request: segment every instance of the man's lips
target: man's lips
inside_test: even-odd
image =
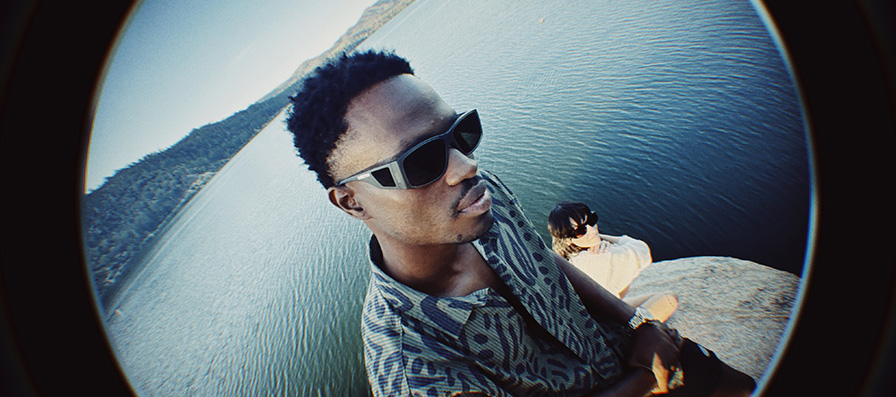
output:
[[[488,207],[491,203],[491,199],[487,192],[485,180],[480,180],[477,184],[472,187],[460,201],[458,205],[458,212],[471,212],[474,210],[481,210],[481,207]]]

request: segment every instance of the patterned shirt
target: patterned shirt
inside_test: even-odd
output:
[[[467,391],[483,392],[491,396],[542,395],[579,395],[604,388],[620,378],[626,341],[624,328],[619,324],[594,321],[530,222],[524,215],[516,198],[494,174],[480,171],[492,197],[493,224],[489,231],[473,244],[513,295],[506,299],[498,289],[488,287],[460,297],[436,297],[415,290],[396,281],[380,269],[381,252],[374,236],[371,240],[372,275],[362,315],[362,330],[368,378],[375,396],[445,396]]]

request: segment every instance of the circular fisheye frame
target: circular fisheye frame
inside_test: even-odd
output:
[[[248,328],[274,325],[266,335],[284,335],[297,347],[303,335],[324,335],[346,343],[336,347],[360,352],[351,324],[339,329],[319,321],[300,330],[289,325],[306,322],[307,317],[262,317],[257,313],[223,319],[215,313],[234,313],[263,301],[277,308],[275,296],[290,296],[287,305],[324,307],[327,300],[309,299],[289,282],[340,278],[346,285],[330,288],[331,296],[353,296],[346,305],[356,308],[362,298],[350,291],[363,289],[367,278],[343,273],[275,273],[285,269],[276,266],[263,288],[230,289],[229,301],[195,297],[178,305],[170,300],[178,287],[190,292],[189,277],[200,277],[211,285],[232,287],[241,280],[259,276],[237,266],[232,274],[212,263],[202,272],[174,277],[152,297],[178,311],[178,316],[147,315],[144,328],[134,328],[146,341],[123,340],[110,331],[110,323],[140,316],[126,308],[106,312],[97,294],[83,232],[83,171],[94,111],[107,55],[120,32],[126,30],[131,3],[105,3],[101,5],[13,1],[0,16],[4,31],[0,120],[7,193],[4,237],[0,243],[0,395],[70,394],[72,390],[89,390],[100,395],[152,394],[147,388],[135,386],[134,377],[143,377],[133,359],[175,364],[174,356],[198,352],[178,345],[178,339],[193,332],[208,332],[206,340],[244,352],[260,349],[265,340],[227,332],[222,323]],[[894,297],[892,231],[879,229],[895,220],[889,197],[869,190],[893,179],[894,96],[893,5],[881,0],[859,2],[838,1],[804,7],[780,0],[752,3],[778,42],[799,93],[810,145],[807,149],[813,170],[811,230],[805,250],[807,264],[801,277],[800,295],[782,341],[754,395],[893,395],[894,388]],[[241,372],[238,365],[213,374],[222,382],[237,382],[263,374],[306,395],[303,375],[334,371],[312,363],[329,363],[332,358],[314,351],[284,356],[272,350],[256,357],[276,359],[269,372]],[[315,227],[305,226],[294,216],[279,220],[262,212],[245,211],[244,223],[254,216],[267,223],[291,223],[306,235],[321,228],[355,230],[349,223],[333,225],[312,217]],[[316,180],[297,171],[275,181],[287,197],[295,197]],[[481,162],[519,146],[497,147],[488,140],[476,152]],[[512,88],[488,94],[497,102],[522,98],[531,93]],[[552,23],[551,17],[536,16],[526,37],[540,39],[537,28]],[[340,370],[352,385],[367,382],[364,372]],[[243,242],[222,239],[216,244],[224,257]],[[300,252],[301,240],[280,241],[285,251]],[[285,142],[274,137],[254,147],[281,147]],[[287,157],[260,151],[254,155],[288,163]],[[196,356],[226,361],[234,358],[205,351]],[[549,73],[532,77],[531,84],[552,83]],[[361,356],[353,356],[345,368],[363,365]],[[479,107],[483,114],[497,114],[480,103],[459,104]],[[511,131],[524,131],[533,124],[517,123]],[[435,85],[448,84],[435,75],[426,75]],[[605,119],[613,115],[611,109],[596,109]],[[560,58],[544,71],[564,67]],[[482,73],[465,75],[475,85]],[[849,308],[846,318],[837,317],[845,303]],[[489,134],[502,122],[490,119]],[[258,200],[263,206],[285,196]],[[504,62],[492,61],[492,68],[504,70]],[[421,71],[433,65],[423,57]],[[245,297],[256,297],[256,303],[238,301]],[[171,339],[157,344],[160,333]],[[460,98],[476,92],[451,94]],[[309,211],[332,211],[323,206]],[[196,232],[186,243],[195,244]]]

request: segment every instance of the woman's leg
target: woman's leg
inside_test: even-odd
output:
[[[651,312],[657,319],[664,322],[674,313],[678,306],[678,300],[676,295],[669,291],[665,292],[641,295],[633,297],[626,297],[621,299],[631,306],[635,307],[640,306],[645,308]]]

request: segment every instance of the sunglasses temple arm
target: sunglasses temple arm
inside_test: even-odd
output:
[[[393,162],[388,165],[389,170],[392,176],[393,180],[396,184],[395,188],[400,189],[407,189],[408,187],[399,166],[398,162]]]

